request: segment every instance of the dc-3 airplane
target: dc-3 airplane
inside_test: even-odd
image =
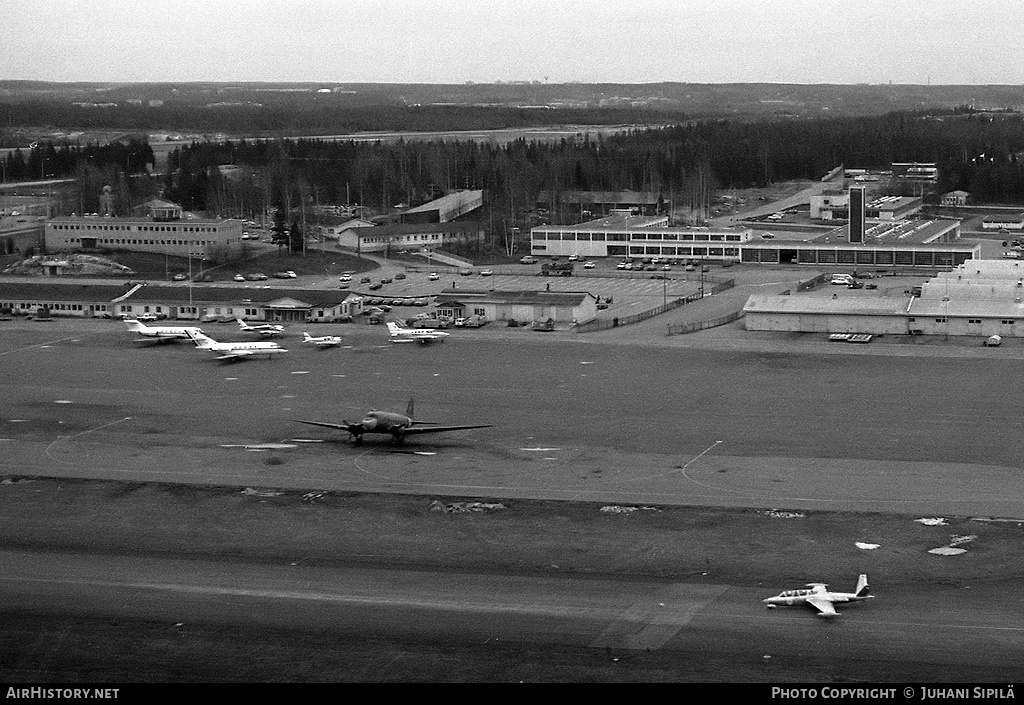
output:
[[[270,355],[289,352],[285,349],[281,348],[277,342],[218,342],[200,332],[189,331],[188,335],[199,349],[219,353],[215,360],[234,361],[245,359],[259,355]]]
[[[316,337],[308,335],[308,332],[303,332],[303,344],[311,344],[320,347],[336,347],[340,345],[342,341],[342,337],[328,335]]]
[[[136,319],[123,319],[129,331],[141,336],[134,340],[141,342],[152,342],[171,341],[177,339],[189,339],[188,331],[203,333],[200,327],[190,326],[156,325],[147,326]]]
[[[447,333],[430,329],[412,329],[404,328],[393,322],[388,322],[387,325],[390,336],[389,341],[394,343],[417,342],[423,344],[442,341],[450,335]]]
[[[483,428],[489,428],[491,424],[483,424],[444,426],[435,423],[414,420],[414,401],[411,397],[405,415],[394,412],[372,410],[368,412],[360,422],[354,423],[343,420],[341,424],[315,421],[294,420],[299,423],[347,431],[356,445],[362,443],[362,435],[367,433],[390,434],[398,445],[408,436]]]
[[[282,336],[284,332],[284,327],[280,325],[267,323],[263,324],[259,324],[251,325],[240,319],[236,319],[242,332],[246,332],[257,333],[262,336],[269,337]]]
[[[826,618],[833,617],[839,614],[834,607],[835,603],[854,602],[873,599],[873,595],[868,594],[869,590],[866,574],[860,574],[854,593],[829,591],[825,583],[808,583],[806,589],[787,590],[774,597],[767,598],[761,601],[770,609],[781,606],[809,605],[818,610],[818,616]]]

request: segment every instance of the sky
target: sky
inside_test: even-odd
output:
[[[370,83],[448,83],[513,81],[626,83],[681,82],[706,83],[765,82],[769,83],[1024,84],[1024,2],[1018,0],[438,0],[1,0],[0,80],[131,82],[240,81]]]

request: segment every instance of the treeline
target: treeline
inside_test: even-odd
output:
[[[228,213],[261,213],[270,205],[307,202],[359,204],[384,211],[399,204],[416,205],[452,189],[483,189],[492,210],[487,217],[510,218],[524,226],[523,214],[547,193],[557,202],[559,193],[572,190],[638,190],[659,193],[679,206],[703,209],[715,188],[742,188],[793,179],[818,179],[836,166],[888,169],[892,162],[937,162],[941,175],[935,194],[962,188],[980,201],[1017,202],[1024,200],[1024,123],[1018,115],[991,116],[960,111],[941,116],[898,113],[875,117],[762,122],[708,121],[602,137],[543,142],[519,140],[503,145],[466,141],[333,142],[313,139],[194,144],[171,153],[165,193],[188,208]],[[556,221],[570,216],[554,212]],[[234,165],[227,173],[218,167]]]
[[[419,106],[397,102],[362,106],[345,106],[319,102],[272,102],[260,105],[228,102],[206,106],[184,101],[168,100],[161,106],[119,104],[106,107],[85,107],[49,101],[0,104],[0,114],[8,125],[58,125],[79,130],[172,131],[270,136],[282,134],[332,134],[368,131],[415,131],[470,130],[533,127],[560,124],[602,125],[623,123],[674,122],[682,117],[680,113],[658,113],[638,108],[579,108],[561,109],[427,105]]]
[[[55,146],[52,142],[39,143],[27,150],[27,157],[21,149],[9,153],[2,161],[2,180],[12,182],[73,176],[86,167],[96,170],[116,170],[130,174],[147,172],[156,163],[153,151],[144,136],[106,144],[68,145]]]

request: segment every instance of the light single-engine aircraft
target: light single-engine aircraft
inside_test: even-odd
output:
[[[450,335],[447,333],[431,329],[412,329],[404,328],[393,322],[388,322],[387,325],[390,336],[389,340],[393,343],[416,342],[423,344],[442,341]]]
[[[201,328],[193,326],[154,325],[148,326],[137,320],[125,318],[124,321],[130,331],[142,337],[134,339],[138,341],[151,342],[168,341],[179,339],[190,339],[188,331],[203,333]]]
[[[767,598],[761,601],[770,609],[781,606],[809,605],[818,610],[818,616],[828,618],[838,614],[834,607],[834,603],[854,602],[872,599],[873,595],[868,594],[869,590],[866,574],[860,574],[854,593],[829,591],[825,583],[808,583],[806,589],[787,590],[774,597]]]
[[[280,325],[267,323],[259,323],[254,325],[249,324],[240,318],[236,319],[242,332],[247,332],[258,333],[259,335],[267,337],[282,336],[284,332],[284,327]]]
[[[300,423],[347,431],[356,445],[362,443],[362,435],[367,433],[390,434],[396,443],[401,443],[407,436],[491,427],[490,424],[459,425],[447,426],[434,423],[414,420],[414,401],[411,397],[405,415],[394,412],[372,410],[367,413],[361,421],[354,423],[343,420],[340,424],[314,421],[294,420]]]
[[[303,344],[311,344],[320,347],[336,347],[340,345],[342,341],[342,337],[328,335],[316,337],[308,335],[308,332],[303,332]]]
[[[281,348],[277,342],[218,342],[202,333],[189,332],[189,336],[193,341],[198,349],[221,354],[215,360],[235,361],[259,355],[270,355],[289,352],[285,349]]]

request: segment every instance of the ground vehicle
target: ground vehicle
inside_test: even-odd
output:
[[[464,327],[467,319],[464,317],[457,317],[454,322],[453,325],[457,327]]]
[[[555,324],[553,318],[549,318],[544,321],[534,321],[531,326],[532,330],[543,332],[550,332],[555,330]]]
[[[864,288],[864,283],[855,280],[850,282],[847,286],[851,289],[857,289]]]
[[[493,271],[489,269],[484,269],[486,270],[481,270],[480,275],[481,276],[491,276],[493,275]]]
[[[151,313],[144,313],[135,317],[135,321],[148,322],[152,322],[158,320],[158,318],[155,314]]]
[[[369,276],[365,276],[360,279],[360,283],[369,283],[372,281],[370,277]]]
[[[436,281],[440,278],[438,273],[434,272],[430,272],[427,277],[429,281]]]
[[[593,261],[588,261],[583,263],[583,268],[586,269],[593,269],[597,266],[596,265]]]
[[[187,275],[182,273],[178,273],[173,276],[173,281],[184,281],[187,279]]]
[[[418,328],[441,329],[448,328],[448,323],[442,320],[434,318],[423,318],[414,321],[412,325],[413,328]]]
[[[571,276],[575,265],[571,262],[563,262],[551,261],[553,262],[542,262],[540,276]]]
[[[460,276],[471,276],[474,272],[470,269],[461,269],[459,272]]]
[[[263,281],[268,279],[267,275],[260,273],[251,273],[246,276],[246,279],[253,281]]]
[[[237,274],[232,278],[237,282],[242,282],[246,281],[246,277],[241,274]]]
[[[489,321],[486,317],[482,316],[475,316],[477,315],[468,317],[464,321],[464,327],[470,328],[474,328],[481,327],[487,324]]]
[[[631,265],[628,265],[624,262],[621,262],[616,265],[616,269],[619,270],[624,270],[629,266],[631,269]]]
[[[371,284],[368,288],[371,290],[378,290],[382,288],[382,284],[378,283],[373,283],[375,284]]]
[[[568,256],[568,261],[573,262],[580,260],[580,256],[577,254],[573,254]]]
[[[691,264],[687,264],[684,268],[684,271],[695,271],[695,267]]]
[[[526,255],[520,259],[520,263],[525,264],[533,264],[537,262],[537,259],[531,255]]]
[[[273,273],[273,277],[283,279],[296,278],[297,275],[291,271],[282,271]]]
[[[342,282],[348,282],[352,281],[352,276],[348,274],[344,274],[339,277],[339,281]]]
[[[389,284],[393,282],[393,278],[382,278],[380,281],[381,284]]]
[[[854,280],[852,276],[848,274],[833,274],[831,278],[831,284],[836,285],[848,285],[852,284]]]
[[[395,280],[402,280],[406,279],[406,274],[402,272],[398,272],[394,277]]]

